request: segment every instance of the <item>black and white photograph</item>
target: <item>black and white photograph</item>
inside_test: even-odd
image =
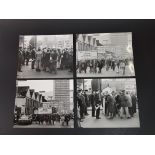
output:
[[[77,77],[108,77],[135,76],[133,57],[132,38],[132,33],[130,32],[126,32],[124,33],[107,33],[85,34],[77,34],[76,37],[76,67]]]
[[[71,34],[69,35],[20,35],[19,38],[19,48],[18,55],[17,74],[17,78],[21,79],[24,78],[72,78],[73,76],[73,35]]]
[[[74,108],[73,99],[73,80],[18,80],[16,83],[16,94],[14,110],[14,128],[74,128],[74,119],[73,106]]]
[[[139,128],[140,126],[139,113],[138,100],[137,95],[136,82],[135,78],[114,78],[112,79],[77,79],[77,108],[78,120],[77,118],[79,128]]]

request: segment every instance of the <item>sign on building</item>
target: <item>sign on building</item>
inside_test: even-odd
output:
[[[71,44],[70,40],[65,40],[64,43],[64,48],[71,48]]]

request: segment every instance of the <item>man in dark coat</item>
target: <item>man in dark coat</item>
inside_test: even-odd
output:
[[[18,62],[17,67],[19,72],[22,72],[21,68],[22,66],[22,49],[20,48],[18,52]]]
[[[101,119],[100,116],[100,104],[101,104],[98,91],[96,91],[94,98],[96,109],[96,119]]]
[[[125,90],[123,90],[120,97],[121,103],[120,115],[121,119],[124,118],[124,113],[125,115],[126,118],[130,118],[128,107],[129,106],[128,103],[128,98],[126,94]]]
[[[69,70],[70,68],[69,72],[73,72],[73,51],[70,51],[69,58],[68,62],[69,60]]]
[[[111,64],[111,68],[114,72],[115,70],[115,61],[116,60],[112,59]]]
[[[47,49],[47,52],[45,54],[45,72],[48,67],[49,69],[50,57],[51,53],[50,55],[50,49]]]
[[[121,102],[120,93],[119,91],[119,95],[118,93],[115,98],[116,104],[116,114],[120,115]]]
[[[99,69],[98,73],[101,73],[102,68],[102,64],[101,61],[98,61],[98,65],[97,65]]]
[[[25,65],[26,55],[26,49],[25,47],[22,51],[22,65]]]
[[[82,99],[81,95],[82,97],[81,90],[78,90],[77,99],[77,103],[79,108],[80,114],[80,120],[83,119],[84,119],[84,107]]]
[[[30,54],[29,49],[27,49],[25,55],[26,62],[26,66],[28,66],[28,63],[30,58]]]
[[[64,121],[66,122],[67,126],[69,125],[70,117],[70,115],[69,114],[65,114],[65,120]]]
[[[89,100],[92,107],[92,117],[95,117],[95,103],[94,98],[95,92],[93,91],[91,95],[90,93]]]
[[[85,100],[85,113],[84,111],[85,115],[89,115],[87,111],[88,103],[88,94],[87,96],[86,92],[85,90],[83,95]]]
[[[34,47],[31,53],[32,62],[31,67],[33,70],[34,68],[34,67],[36,56],[36,52]]]
[[[80,74],[83,70],[86,74],[86,67],[87,69],[86,64],[86,62],[81,62],[80,65],[79,72]]]
[[[52,59],[52,61],[50,65],[50,70],[52,74],[52,71],[54,71],[56,75],[57,73],[57,67],[56,69],[57,65],[57,56],[58,58],[57,51],[55,49],[54,51],[51,55]]]
[[[110,66],[110,59],[107,59],[106,62],[106,71],[108,71]]]
[[[131,97],[132,101],[132,105],[131,109],[132,109],[131,117],[133,117],[136,112],[137,99],[136,95],[132,93]]]

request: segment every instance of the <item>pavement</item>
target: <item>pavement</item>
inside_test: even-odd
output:
[[[69,72],[68,70],[63,70],[57,69],[57,74],[46,72],[44,71],[38,72],[37,73],[35,69],[31,69],[31,62],[29,62],[28,66],[24,65],[23,65],[21,70],[23,71],[21,72],[17,72],[17,78],[73,78],[73,72]]]
[[[89,73],[87,70],[87,73],[81,72],[83,73],[77,73],[77,77],[112,77],[110,76],[114,77],[118,77],[129,76],[135,76],[135,73],[130,71],[129,67],[127,66],[125,71],[125,75],[124,76],[122,71],[121,69],[119,73],[117,72],[115,71],[117,70],[113,71],[114,70],[110,69],[107,71],[106,72],[106,68],[103,68],[101,71],[101,73]]]
[[[51,125],[47,124],[49,125],[43,124],[39,124],[41,125],[34,123],[33,123],[30,125],[14,125],[14,128],[74,128],[74,121],[72,120],[70,121],[68,127],[66,124],[63,126],[62,127],[61,123],[57,122],[56,121],[54,125]]]
[[[100,115],[101,119],[96,119],[96,117],[92,117],[91,115],[91,111],[88,111],[89,115],[84,117],[86,118],[84,119],[82,123],[81,121],[81,126],[84,128],[139,128],[140,126],[139,116],[138,111],[135,115],[135,116],[130,119],[125,119],[127,118],[121,119],[117,116],[115,118],[111,119],[110,119],[106,117],[105,116],[102,111],[101,111]]]

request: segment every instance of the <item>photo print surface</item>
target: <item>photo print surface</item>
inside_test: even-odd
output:
[[[127,32],[123,33],[107,33],[85,34],[77,34],[76,37],[76,67],[77,77],[108,77],[135,76],[134,66],[133,59],[132,38],[132,33],[130,32]]]
[[[74,105],[73,100],[73,80],[17,80],[16,85],[16,94],[14,112],[14,128],[74,128],[74,118],[73,109]]]
[[[69,35],[20,35],[19,38],[19,42],[18,61],[17,74],[17,78],[72,78],[73,76],[73,35],[71,34]]]
[[[136,82],[135,78],[114,78],[112,79],[77,79],[77,101],[78,127],[81,128],[135,128],[139,128],[140,126],[139,114],[138,101],[137,95]]]

